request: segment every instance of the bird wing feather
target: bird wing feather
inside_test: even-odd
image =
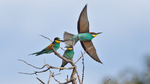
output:
[[[81,44],[84,49],[90,57],[92,58],[98,62],[100,63],[102,63],[98,57],[98,55],[97,56],[96,50],[92,42],[92,41],[80,41],[81,42]],[[91,49],[89,49],[90,47]],[[91,47],[92,47],[92,48]],[[88,49],[89,49],[89,50]]]
[[[89,31],[89,23],[87,15],[87,5],[85,5],[85,6],[80,14],[78,21],[78,33],[88,33]]]
[[[45,50],[51,50],[53,46],[54,47],[55,47],[54,42],[52,43],[45,48]]]

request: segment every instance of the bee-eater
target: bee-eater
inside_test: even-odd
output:
[[[85,5],[85,6],[80,14],[78,21],[77,30],[78,30],[78,34],[76,35],[66,32],[64,34],[64,41],[66,45],[75,45],[78,41],[79,39],[83,48],[87,53],[90,57],[97,61],[97,62],[102,63],[98,57],[98,55],[97,55],[95,47],[94,48],[93,44],[91,40],[99,34],[103,32],[94,33],[96,32],[89,32],[89,23],[87,15],[87,5]],[[92,47],[89,51],[88,49],[93,46],[93,49]]]
[[[30,54],[32,55],[36,55],[36,56],[46,53],[52,53],[53,52],[52,47],[55,49],[56,52],[60,46],[60,42],[62,41],[60,38],[56,37],[53,42],[41,51]]]
[[[63,56],[68,59],[71,60],[72,60],[72,59],[74,55],[73,46],[71,45],[67,45],[66,48],[67,48],[64,53]],[[62,64],[61,67],[63,67],[69,62],[67,62],[64,60],[62,60]],[[60,70],[61,70],[61,69],[60,68]]]

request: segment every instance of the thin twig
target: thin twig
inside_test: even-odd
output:
[[[61,83],[62,84],[67,84],[73,81],[74,80],[76,80],[76,78],[70,78],[72,79],[67,79],[67,82]]]
[[[52,74],[52,78],[53,76],[54,80],[60,84],[62,84],[56,79],[55,78],[56,75],[61,75],[59,74],[55,74],[55,76],[53,72]]]
[[[84,74],[84,68],[85,70],[84,63],[84,55],[82,58],[83,69],[82,72],[82,79],[81,83],[83,84]],[[83,56],[82,50],[81,53]]]
[[[81,84],[80,77],[76,68],[75,67],[76,73],[78,78],[79,84]]]
[[[103,84],[105,84],[109,81],[112,79],[110,79],[108,80]]]
[[[40,73],[48,71],[51,67],[48,68],[48,69],[41,71],[35,71],[34,73],[30,73],[18,72],[19,74],[23,74],[32,75],[36,74],[37,76],[37,73]]]
[[[19,59],[18,60],[23,62],[28,65],[33,67],[34,68],[38,69],[42,69],[46,66],[48,65],[46,64],[42,67],[40,68],[32,65],[23,60]]]
[[[23,62],[30,66],[32,66],[34,68],[38,69],[42,69],[46,66],[50,66],[47,68],[58,69],[73,69],[74,67],[74,66],[66,68],[67,67],[55,67],[48,64],[46,64],[42,67],[40,68],[32,65],[23,60],[19,59],[18,60]],[[71,62],[71,60],[64,58],[66,57],[61,56],[63,59],[64,60],[68,62]]]
[[[75,63],[75,64],[82,58],[84,54],[92,48],[94,47],[92,46],[86,50],[83,54]]]
[[[45,72],[52,68],[53,69],[73,69],[75,67],[73,66],[68,68],[64,67],[55,67],[48,65],[49,66],[46,70],[40,71],[36,71],[33,73],[29,73],[19,72],[19,74],[23,74],[32,75],[39,73]],[[47,65],[47,64],[46,63],[46,65]]]
[[[41,36],[47,39],[52,42],[54,41],[50,40],[47,36],[46,38],[45,36],[40,34],[40,36]]]
[[[52,74],[51,70],[49,68],[50,73],[49,78],[47,84],[51,83],[50,82],[50,81]],[[46,64],[45,57],[44,59],[44,63]],[[47,67],[48,69],[48,66]]]
[[[47,39],[52,42],[53,42],[53,41],[49,39],[49,38],[45,36],[40,34],[40,36],[41,36]],[[65,51],[61,46],[60,48],[64,51]]]
[[[43,84],[45,84],[42,80],[37,77],[36,78]]]

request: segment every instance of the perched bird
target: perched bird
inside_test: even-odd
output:
[[[99,34],[103,33],[101,32],[96,33],[94,32],[89,32],[89,23],[87,15],[87,5],[85,5],[85,6],[80,14],[78,21],[77,30],[78,30],[78,34],[76,35],[66,32],[64,34],[64,41],[66,45],[72,45],[74,46],[78,41],[79,39],[80,41],[82,46],[85,51],[87,51],[87,54],[92,58],[97,61],[97,62],[102,63],[98,57],[97,52],[96,54],[96,49],[95,49],[91,40]],[[93,46],[93,48],[89,49],[89,48]]]
[[[72,60],[72,59],[74,55],[73,46],[71,45],[67,45],[66,48],[67,48],[63,55],[64,57],[70,60]],[[69,62],[67,62],[64,60],[62,60],[62,64],[61,67],[63,67]],[[61,70],[61,69],[60,68],[60,70]]]
[[[45,53],[49,53],[53,52],[52,47],[55,49],[56,52],[60,46],[60,42],[62,41],[60,38],[56,37],[53,42],[41,51],[30,54],[31,55],[36,55],[37,56]]]

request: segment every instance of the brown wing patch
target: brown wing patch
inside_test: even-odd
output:
[[[97,56],[96,50],[92,42],[93,41],[80,41],[82,46],[85,51],[87,51],[87,53],[88,55],[96,61],[100,63],[102,63],[98,57],[98,54]],[[93,46],[94,47],[90,49],[89,48]],[[89,49],[88,52],[87,49]]]
[[[49,50],[52,49],[52,45],[54,48],[53,44],[54,46],[54,42],[52,43],[51,44],[47,46],[45,50]]]
[[[89,31],[89,23],[87,15],[87,5],[85,5],[85,6],[80,14],[78,21],[78,33],[88,33]]]

